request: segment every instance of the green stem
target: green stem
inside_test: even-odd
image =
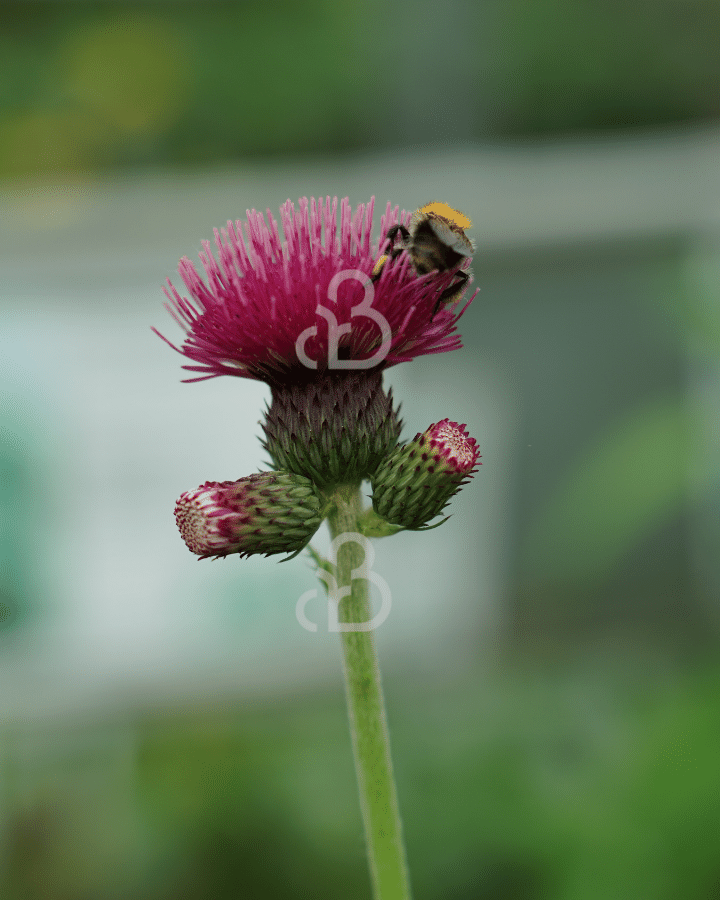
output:
[[[374,900],[410,900],[410,889],[395,785],[393,776],[379,664],[371,631],[341,631],[346,694],[354,754],[373,890]],[[371,618],[368,581],[360,578],[351,580],[351,570],[362,565],[364,558],[364,548],[356,541],[348,541],[337,548],[337,584],[339,588],[350,585],[353,591],[339,601],[338,619],[340,623],[367,623]],[[359,485],[340,485],[335,491],[328,518],[332,539],[349,532],[358,532],[362,506]]]

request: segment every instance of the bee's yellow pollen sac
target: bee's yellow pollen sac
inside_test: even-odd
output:
[[[371,273],[371,277],[376,277],[381,271],[384,265],[388,258],[388,254],[384,254],[378,258]]]

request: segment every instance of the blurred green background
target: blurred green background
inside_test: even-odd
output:
[[[630,5],[570,0],[430,3],[88,2],[0,2],[0,504],[0,896],[5,900],[169,900],[173,898],[368,898],[370,891],[344,706],[337,636],[324,631],[321,599],[307,610],[320,629],[311,635],[295,621],[294,602],[316,583],[307,560],[195,562],[176,534],[171,509],[178,494],[208,479],[238,478],[264,466],[257,422],[269,392],[235,378],[181,385],[181,359],[150,333],[151,324],[176,341],[179,332],[162,309],[161,284],[228,219],[306,195],[377,196],[376,230],[387,200],[410,210],[431,199],[446,200],[472,217],[478,297],[461,322],[464,350],[391,369],[386,379],[403,405],[406,439],[445,415],[466,423],[482,447],[483,467],[452,504],[452,520],[436,531],[377,541],[376,569],[391,586],[393,609],[378,633],[400,798],[416,900],[720,899],[720,766],[720,427],[720,3],[701,0]]]

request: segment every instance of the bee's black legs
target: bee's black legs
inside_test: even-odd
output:
[[[464,288],[469,279],[469,276],[467,272],[463,270],[458,270],[455,275],[455,282],[452,284],[441,293],[439,300],[443,302],[451,296],[457,294],[460,290]]]
[[[399,224],[390,227],[386,233],[386,237],[390,242],[389,252],[392,259],[396,258],[402,251],[404,247],[395,248],[395,242],[398,234],[400,234],[403,243],[406,243],[409,237],[409,232],[405,226]]]
[[[440,307],[446,301],[457,295],[465,286],[469,279],[467,272],[460,270],[455,273],[453,284],[452,282],[446,289],[441,292],[437,300],[431,316],[430,320],[431,322]]]
[[[398,234],[400,234],[404,242],[409,238],[409,232],[406,227],[398,223],[397,225],[391,226],[386,233],[386,237],[390,242],[391,247],[394,246],[395,240]]]
[[[388,250],[388,255],[393,261],[405,248],[405,244],[409,237],[409,232],[405,226],[399,224],[390,227],[386,233],[386,237],[390,242]],[[379,267],[372,276],[372,281],[377,281],[382,271],[383,266]],[[399,233],[404,244],[399,247],[395,247],[395,241]]]

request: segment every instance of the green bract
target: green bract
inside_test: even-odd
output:
[[[319,486],[324,487],[339,483],[357,483],[371,476],[396,445],[402,425],[393,407],[391,392],[385,392],[382,386],[382,372],[364,372],[326,373],[303,384],[294,383],[286,386],[274,386],[272,400],[263,425],[266,439],[263,443],[275,467],[306,476]]]

